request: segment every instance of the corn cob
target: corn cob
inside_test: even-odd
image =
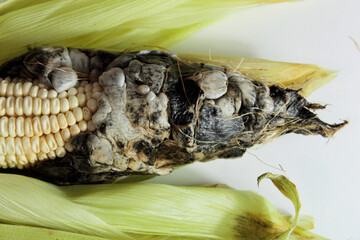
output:
[[[246,149],[256,144],[264,143],[278,136],[291,132],[305,134],[319,134],[325,137],[331,136],[347,122],[331,125],[321,121],[310,109],[322,108],[324,106],[309,103],[295,90],[286,89],[276,85],[269,86],[262,82],[253,80],[235,69],[220,65],[212,65],[199,62],[183,62],[175,55],[160,51],[125,52],[118,54],[92,50],[69,49],[62,47],[48,47],[35,49],[3,65],[0,70],[0,77],[4,78],[0,84],[0,164],[2,168],[29,168],[20,172],[25,174],[29,171],[42,178],[61,184],[65,184],[108,181],[128,174],[154,174],[163,175],[172,171],[174,167],[197,161],[206,161],[218,158],[234,158],[243,156]]]

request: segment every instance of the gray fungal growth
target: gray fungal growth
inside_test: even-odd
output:
[[[207,99],[217,99],[223,95],[227,92],[227,86],[228,80],[226,74],[220,71],[211,70],[209,71],[205,71],[198,73],[200,74],[195,75],[194,79],[197,83],[200,88],[204,93],[204,97]]]
[[[78,77],[76,73],[72,68],[68,67],[59,67],[58,69],[54,69],[51,73],[51,77],[52,76],[50,81],[51,85],[57,92],[61,92],[69,89],[75,86],[77,86],[76,85],[78,81]]]
[[[120,177],[135,174],[151,174],[164,175],[170,173],[175,167],[198,161],[206,161],[218,158],[239,158],[245,153],[246,149],[287,133],[316,134],[328,137],[345,124],[327,124],[318,119],[311,109],[318,108],[318,105],[309,103],[295,91],[275,86],[270,87],[224,67],[195,63],[182,62],[175,55],[159,51],[124,52],[117,54],[101,51],[81,49],[69,49],[62,47],[48,47],[35,49],[3,65],[0,69],[0,77],[39,79],[56,97],[77,94],[77,99],[68,102],[85,106],[83,115],[74,115],[80,122],[83,118],[89,121],[87,125],[79,123],[79,130],[75,127],[70,128],[71,135],[64,133],[63,137],[70,140],[65,144],[66,152],[59,151],[59,156],[52,154],[38,154],[39,160],[28,164],[21,171],[9,168],[0,170],[30,175],[60,184],[95,183],[113,181]],[[82,93],[92,87],[91,95]],[[17,166],[15,162],[8,166]]]

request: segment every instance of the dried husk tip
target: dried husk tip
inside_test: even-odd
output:
[[[299,223],[300,202],[296,187],[284,176],[267,173],[259,177],[259,182],[265,178],[269,178],[280,191],[285,196],[291,200],[295,208],[295,217],[284,216],[265,198],[251,191],[239,191],[229,188],[219,186],[215,187],[183,187],[160,184],[135,183],[127,184],[81,185],[61,187],[23,176],[7,174],[0,174],[0,191],[7,193],[0,195],[1,214],[0,219],[0,239],[28,239],[29,235],[33,239],[207,239],[315,239],[324,239],[308,231],[312,226],[312,219],[307,218]]]
[[[228,68],[232,71],[237,71],[249,77],[254,80],[263,82],[269,85],[276,85],[281,87],[299,91],[302,96],[306,97],[314,91],[329,82],[336,77],[336,71],[332,71],[313,64],[308,64],[292,63],[275,61],[243,57],[214,56],[195,54],[180,54],[181,59],[184,61],[196,61],[211,64],[222,65]]]

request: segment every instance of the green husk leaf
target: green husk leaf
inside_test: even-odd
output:
[[[40,240],[63,240],[67,239],[76,240],[106,240],[106,238],[95,237],[87,235],[81,234],[62,231],[51,229],[45,228],[33,227],[18,225],[0,224],[0,237],[7,237],[2,239],[25,240],[33,239]]]
[[[300,216],[297,226],[303,229],[310,230],[314,229],[314,218],[312,216],[308,216],[302,215],[304,216]],[[290,222],[294,221],[292,216],[288,215],[290,216],[285,216],[288,220]]]
[[[64,192],[56,186],[40,181],[35,181],[30,178],[23,178],[17,175],[7,174],[1,174],[1,181],[0,192],[3,193],[0,197],[0,223],[40,227],[82,234],[86,234],[90,231],[95,236],[102,237],[117,236],[123,239],[131,239],[127,235],[108,225],[98,218],[64,197]]]
[[[265,173],[258,178],[258,186],[264,178],[266,178],[270,179],[280,192],[292,202],[295,208],[295,219],[294,219],[290,228],[275,238],[273,239],[280,240],[284,240],[288,239],[292,231],[294,230],[298,223],[299,219],[299,214],[301,206],[298,193],[294,184],[288,180],[285,176],[268,173]]]
[[[95,48],[107,50],[122,50],[130,48],[143,48],[148,45],[168,47],[190,35],[201,28],[229,14],[245,8],[270,3],[283,2],[288,0],[226,0],[222,1],[214,0],[205,1],[183,0],[156,0],[152,1],[140,0],[109,0],[105,1],[91,0],[79,0],[75,1],[59,0],[9,0],[0,2],[0,46],[5,46],[0,53],[0,64],[16,56],[26,52],[27,48],[48,45],[59,45],[68,47],[89,48]],[[140,44],[136,47],[133,43]]]
[[[296,226],[298,211],[294,221],[283,215],[265,198],[251,191],[239,191],[226,187],[182,187],[159,184],[138,183],[66,186],[61,187],[23,176],[7,174],[0,174],[0,191],[7,193],[0,195],[0,222],[8,227],[13,225],[26,226],[26,230],[35,234],[39,230],[39,236],[43,236],[45,229],[55,230],[60,239],[73,239],[61,236],[61,232],[78,234],[110,239],[246,239],[324,239],[301,228]],[[290,197],[298,210],[300,205],[296,189],[291,182],[276,175],[267,175],[285,196]],[[6,238],[13,235],[4,228],[0,233],[0,238]]]
[[[287,230],[276,236],[265,239],[283,240],[294,239],[300,240],[301,239],[326,239],[319,236],[311,233],[305,230],[313,229],[313,218],[308,216],[300,217],[300,213],[301,205],[298,193],[295,185],[288,179],[284,176],[270,173],[266,173],[258,177],[258,186],[264,178],[270,179],[280,192],[292,202],[294,206],[295,210],[295,217],[284,216],[288,221],[291,225]]]

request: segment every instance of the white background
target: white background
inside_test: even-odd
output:
[[[301,215],[312,215],[315,219],[315,233],[335,240],[360,240],[360,192],[359,188],[360,180],[359,172],[360,168],[359,145],[360,129],[360,98],[358,94],[360,90],[360,52],[349,37],[354,37],[360,44],[360,0],[305,0],[297,2],[274,4],[245,10],[230,16],[202,30],[171,48],[172,52],[208,54],[210,49],[212,55],[246,56],[281,61],[317,64],[339,72],[337,77],[331,82],[313,93],[308,99],[314,102],[329,104],[327,109],[318,113],[323,120],[331,123],[349,120],[350,124],[337,133],[333,139],[328,140],[319,136],[304,136],[292,134],[281,137],[272,142],[258,148],[249,150],[242,158],[231,160],[217,160],[206,163],[196,163],[178,170],[167,176],[157,178],[151,181],[181,185],[193,185],[215,183],[223,183],[240,190],[253,190],[268,198],[281,210],[290,213],[294,211],[290,201],[281,195],[269,181],[264,181],[257,189],[256,178],[264,172],[282,173],[277,170],[263,164],[256,157],[273,166],[281,165],[286,171],[285,175],[297,185],[302,204]]]

